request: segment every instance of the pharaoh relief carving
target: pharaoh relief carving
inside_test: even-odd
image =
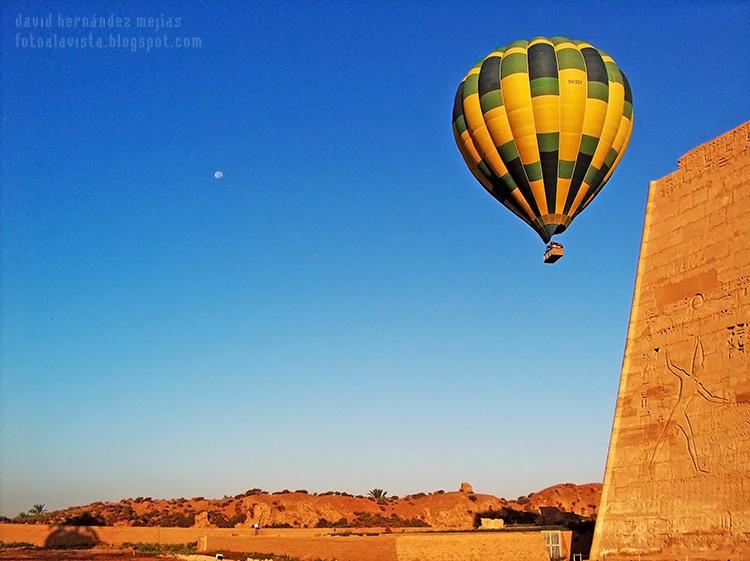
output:
[[[750,410],[744,396],[750,397],[750,378],[747,371],[749,361],[740,366],[739,361],[746,358],[747,322],[736,322],[726,326],[726,340],[722,341],[716,336],[705,336],[707,324],[736,313],[738,301],[735,292],[718,289],[710,292],[708,301],[705,293],[696,293],[681,309],[674,308],[669,323],[680,328],[668,332],[658,331],[655,338],[649,337],[649,343],[659,340],[662,345],[653,347],[653,354],[649,357],[647,377],[673,389],[671,405],[667,417],[655,419],[662,426],[656,442],[645,442],[652,447],[648,463],[649,472],[653,474],[655,464],[661,459],[666,445],[676,445],[670,436],[676,434],[681,445],[685,447],[696,475],[711,473],[696,437],[696,415],[701,414],[727,426],[750,426]],[[716,376],[707,376],[705,340],[716,346],[715,363],[711,365],[711,370],[730,369],[731,375],[708,381]],[[684,339],[692,341],[692,356],[684,356]],[[727,385],[731,377],[737,383],[733,390]]]
[[[694,467],[697,473],[708,473],[708,470],[701,466],[697,449],[693,427],[690,417],[695,399],[702,399],[714,404],[726,404],[730,402],[727,398],[716,395],[707,389],[700,376],[704,368],[704,352],[702,343],[699,337],[696,337],[692,361],[689,368],[684,368],[674,363],[667,349],[664,353],[666,369],[678,380],[677,400],[672,408],[659,438],[653,450],[649,464],[650,471],[664,442],[667,432],[670,428],[677,428],[683,436]]]

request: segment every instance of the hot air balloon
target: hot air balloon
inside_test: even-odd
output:
[[[544,262],[556,262],[563,254],[562,245],[551,241],[552,237],[563,232],[592,201],[605,185],[622,158],[629,141],[633,125],[632,93],[625,75],[610,56],[586,42],[560,37],[546,38],[538,37],[528,41],[516,41],[494,51],[474,65],[458,86],[453,109],[453,131],[458,148],[473,175],[491,195],[537,232],[547,245]]]

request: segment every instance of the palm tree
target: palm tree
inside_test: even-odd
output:
[[[387,493],[387,492],[382,489],[378,488],[373,488],[375,489],[370,490],[368,494],[369,497],[379,501],[381,501],[385,500]]]
[[[29,509],[28,513],[29,515],[34,516],[40,515],[44,513],[45,511],[45,505],[43,504],[35,504]]]

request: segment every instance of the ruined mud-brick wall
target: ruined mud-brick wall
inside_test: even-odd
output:
[[[543,533],[539,531],[519,532],[471,532],[437,533],[432,532],[414,533],[400,529],[378,535],[331,536],[332,529],[262,529],[259,535],[248,529],[130,527],[89,527],[0,524],[0,542],[11,543],[25,542],[42,547],[77,547],[99,545],[120,545],[124,543],[151,543],[174,544],[197,542],[199,551],[261,552],[305,558],[335,559],[344,561],[549,561]],[[572,533],[562,531],[563,557],[568,560]]]
[[[120,545],[124,543],[143,543],[184,544],[196,541],[207,534],[222,536],[251,536],[254,532],[250,529],[155,527],[113,527],[109,526],[97,527],[57,526],[26,524],[0,524],[0,541],[7,543],[27,543],[41,547],[47,546],[56,547],[105,544],[112,545]]]
[[[750,121],[686,154],[679,162],[678,170],[650,185],[639,264],[602,497],[592,552],[592,560],[737,560],[750,558]]]
[[[392,534],[375,536],[345,536],[333,537],[329,536],[307,537],[266,537],[262,535],[245,538],[210,536],[206,539],[199,541],[198,550],[204,552],[251,552],[305,559],[334,559],[338,561],[397,561],[395,545],[396,536]]]
[[[124,543],[186,544],[197,541],[205,536],[243,538],[254,536],[254,530],[250,528],[151,527],[105,526],[98,527],[60,526],[29,524],[0,524],[0,542],[11,543],[27,543],[41,547],[48,546],[57,547],[69,545],[120,545]],[[264,528],[260,534],[265,537],[315,537],[329,534],[333,530],[316,528],[306,529]],[[383,531],[383,527],[375,529],[363,529],[360,531]],[[407,531],[417,530],[408,527]]]
[[[467,533],[447,534],[416,534],[400,536],[396,539],[397,561],[550,561],[542,532],[495,532],[479,535]]]
[[[208,551],[261,552],[305,558],[335,559],[341,561],[549,561],[544,537],[541,531],[522,532],[393,533],[376,536],[302,537],[297,538],[287,537],[265,538],[261,536],[245,538],[210,536],[199,545],[200,549]],[[562,532],[563,543],[570,543],[570,532]],[[564,550],[564,559],[571,557]]]

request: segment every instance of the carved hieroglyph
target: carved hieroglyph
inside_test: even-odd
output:
[[[602,561],[631,560],[750,560],[750,287],[750,121],[686,154],[679,162],[678,170],[650,185],[636,284],[603,491],[591,557]]]

